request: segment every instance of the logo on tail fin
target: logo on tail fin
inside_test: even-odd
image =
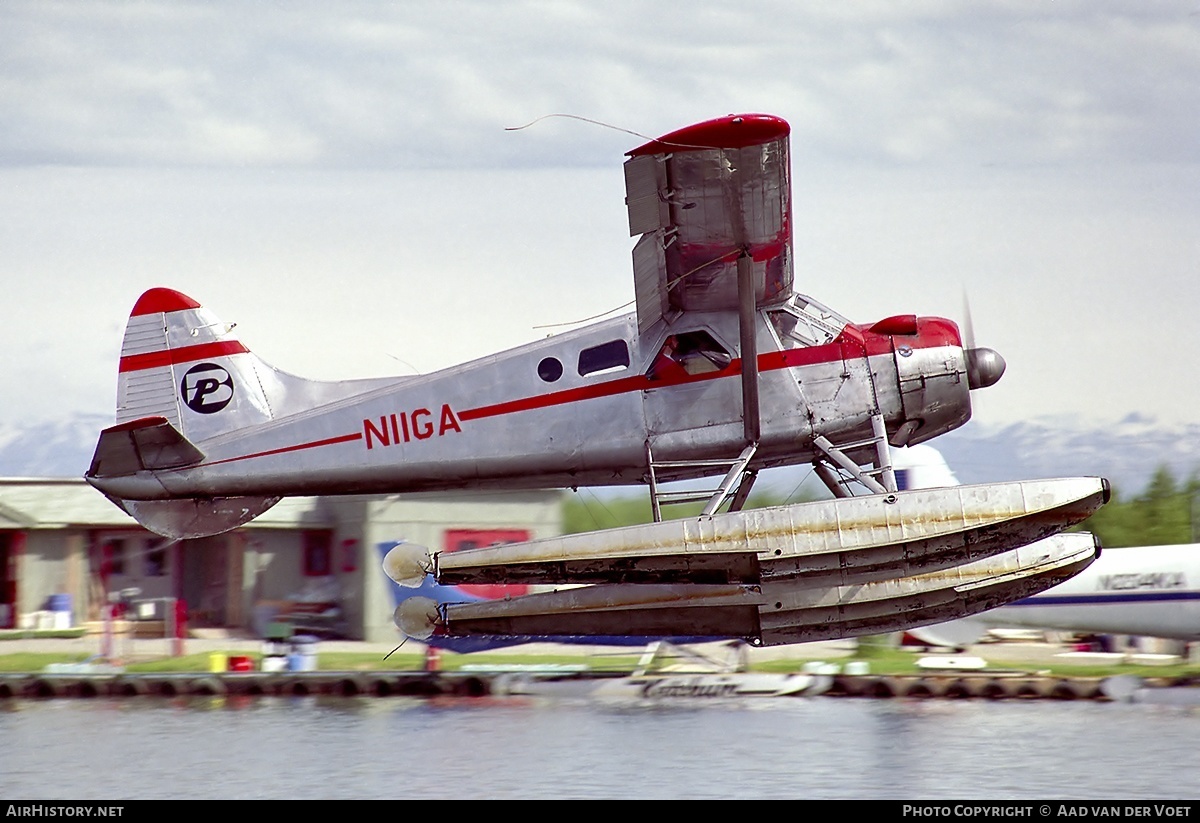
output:
[[[201,414],[211,414],[221,411],[231,402],[234,394],[234,383],[232,377],[227,370],[213,363],[203,363],[189,369],[184,375],[180,385],[180,394],[185,404],[194,411]]]

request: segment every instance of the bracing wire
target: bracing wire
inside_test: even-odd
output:
[[[396,647],[383,658],[386,661],[393,654],[400,649],[409,638],[405,637],[397,647]]]
[[[571,119],[624,133],[651,142],[656,142],[663,145],[686,149],[708,149],[712,146],[694,145],[659,139],[638,132],[594,119],[567,113],[551,113],[536,118],[520,126],[505,127],[504,131],[520,131],[531,127],[544,120],[555,118]],[[630,301],[587,318],[557,323],[537,325],[534,329],[539,330],[572,326],[597,320],[633,305],[637,300]],[[666,285],[668,291],[692,274],[708,266],[726,259],[732,254],[740,253],[741,249],[734,249],[718,256],[712,260],[704,263],[681,275]]]

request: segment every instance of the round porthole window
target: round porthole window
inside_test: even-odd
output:
[[[553,357],[546,357],[538,365],[537,371],[540,378],[547,382],[555,382],[563,375],[563,367],[560,361]]]

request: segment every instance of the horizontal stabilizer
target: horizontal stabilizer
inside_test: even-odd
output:
[[[190,442],[165,417],[155,416],[132,421],[107,428],[101,432],[87,477],[117,477],[131,475],[138,472],[178,468],[199,463],[205,455]]]
[[[171,539],[191,539],[223,533],[246,523],[278,502],[279,497],[242,497],[186,498],[162,500],[138,500],[121,497],[121,484],[139,483],[152,472],[179,468],[196,464],[203,460],[204,454],[190,442],[164,417],[152,416],[116,425],[102,431],[86,479],[103,489],[106,496],[150,531]]]

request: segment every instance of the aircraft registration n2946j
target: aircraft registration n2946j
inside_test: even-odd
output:
[[[624,169],[637,311],[428,375],[340,382],[315,382],[281,372],[257,357],[208,309],[173,289],[153,288],[136,300],[119,357],[117,424],[102,432],[86,479],[148,528],[179,539],[217,534],[252,520],[283,496],[637,484],[648,486],[655,523],[447,554],[401,544],[384,561],[389,577],[406,584],[524,583],[557,588],[502,600],[460,603],[410,597],[397,606],[396,623],[411,637],[715,637],[779,644],[898,630],[960,617],[1041,591],[1084,569],[1100,551],[1090,534],[1060,534],[1104,504],[1110,491],[1104,478],[1086,477],[907,491],[897,490],[890,449],[929,440],[969,420],[972,392],[994,385],[1006,367],[999,353],[965,343],[951,320],[903,314],[860,325],[793,289],[789,124],[769,114],[731,115],[681,129],[630,151]],[[753,480],[765,467],[810,463],[834,496],[832,500],[745,511]],[[698,517],[663,519],[662,507],[681,499],[661,484],[705,476],[717,481]]]

